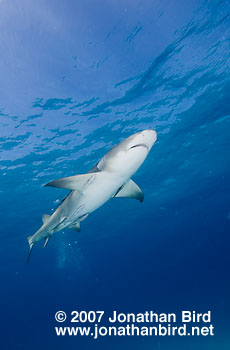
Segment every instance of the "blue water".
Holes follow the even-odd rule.
[[[0,116],[1,164],[0,201],[1,223],[0,267],[1,274],[0,297],[0,350],[17,349],[29,350],[46,349],[141,349],[184,350],[217,349],[226,350],[230,348],[229,328],[230,294],[229,268],[230,218],[230,1],[137,0],[59,1],[0,0]],[[35,246],[29,266],[25,263],[29,248],[26,238],[40,227],[42,214],[51,213],[68,191],[41,186],[56,178],[87,172],[111,147],[130,135],[147,127],[158,131],[158,140],[145,162],[133,178],[146,194],[144,204],[130,199],[113,199],[83,221],[80,235],[70,230],[56,234],[44,250],[41,245]],[[159,312],[178,312],[185,309],[201,312],[212,311],[215,336],[188,338],[174,337],[129,337],[105,338],[95,341],[89,338],[57,337],[54,332],[56,310],[75,310],[104,310],[108,314],[117,309],[121,312],[143,312],[150,309]]]

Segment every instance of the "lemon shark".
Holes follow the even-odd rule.
[[[27,237],[30,248],[28,259],[29,260],[34,244],[43,239],[45,239],[44,248],[54,233],[69,227],[70,228],[80,232],[80,222],[86,219],[88,215],[107,202],[110,198],[117,197],[128,197],[136,199],[143,203],[144,196],[143,192],[131,178],[143,163],[153,145],[157,139],[157,133],[153,130],[145,130],[130,136],[107,152],[103,157],[88,173],[62,178],[50,182],[43,186],[57,187],[72,190],[64,199],[56,210],[52,215],[44,214],[42,217],[43,224],[34,235]]]

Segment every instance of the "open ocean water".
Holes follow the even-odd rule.
[[[230,1],[137,0],[59,1],[0,0],[0,139],[1,143],[0,162],[1,175],[0,188],[1,237],[0,252],[0,350],[97,349],[230,350],[229,322],[230,302],[229,256],[230,230]],[[40,227],[42,214],[51,213],[68,191],[41,186],[53,179],[87,172],[111,147],[135,132],[149,128],[157,130],[158,138],[145,162],[133,178],[146,195],[143,203],[130,199],[113,199],[89,216],[82,224],[81,233],[69,230],[55,234],[46,249],[36,244],[28,266],[26,260],[29,249],[26,237],[33,234]],[[123,312],[143,312],[147,310],[178,313],[182,310],[211,311],[215,337],[106,337],[95,340],[89,337],[57,337],[54,330],[57,325],[53,315],[59,310],[104,310],[108,316],[114,309]]]

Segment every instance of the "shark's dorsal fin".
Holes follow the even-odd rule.
[[[45,242],[43,248],[45,248],[49,241],[51,237],[52,236],[48,236],[47,238],[46,236]]]
[[[70,229],[74,229],[75,230],[78,232],[80,232],[80,222],[73,224],[69,226]]]
[[[143,202],[144,198],[144,194],[137,184],[132,180],[130,179],[127,183],[122,186],[115,195],[114,197],[127,197],[136,199],[140,201],[141,202]]]
[[[88,174],[84,174],[67,177],[54,180],[44,185],[44,186],[48,186],[62,188],[78,191],[80,191],[82,192],[86,185],[86,187],[94,181],[95,177],[100,175],[100,173],[86,173]]]
[[[44,225],[48,220],[49,220],[50,216],[51,215],[45,214],[42,215],[42,221]]]

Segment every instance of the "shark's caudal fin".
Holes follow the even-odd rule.
[[[28,236],[27,238],[30,248],[30,249],[27,259],[27,263],[29,263],[30,257],[34,244],[34,242],[32,242],[32,236]]]

